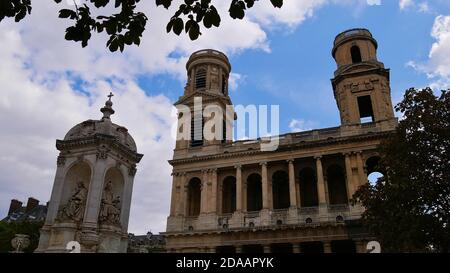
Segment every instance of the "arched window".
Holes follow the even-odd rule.
[[[201,196],[201,180],[198,178],[194,178],[189,181],[188,187],[187,214],[189,216],[197,216],[200,214]]]
[[[206,69],[202,68],[201,68],[196,71],[195,80],[195,85],[196,89],[199,89],[206,88],[206,76],[207,74]]]
[[[384,170],[380,165],[380,157],[376,156],[373,156],[366,160],[366,167],[368,178],[368,182],[373,185],[375,185],[378,181],[384,177]]]
[[[329,201],[331,205],[345,204],[349,203],[348,202],[346,183],[345,175],[341,166],[335,165],[331,165],[327,170],[327,181],[329,197]]]
[[[355,45],[351,47],[351,51],[352,63],[354,64],[362,62],[361,52],[359,47]]]
[[[299,177],[300,189],[300,193],[301,207],[313,207],[318,206],[318,195],[317,184],[315,176],[315,171],[311,168],[305,168],[300,171]]]
[[[289,180],[288,175],[286,172],[282,171],[278,171],[273,174],[272,179],[273,204],[273,208],[276,209],[284,209],[289,208],[290,204],[289,187]]]
[[[236,178],[232,176],[228,176],[223,180],[222,191],[222,213],[231,213],[235,212],[236,208]]]
[[[260,175],[258,174],[251,174],[247,179],[247,210],[250,211],[258,211],[262,209],[262,180]]]

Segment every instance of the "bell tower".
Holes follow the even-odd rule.
[[[337,69],[332,80],[334,94],[339,110],[342,125],[353,125],[365,123],[378,123],[384,121],[390,121],[395,119],[391,98],[390,79],[390,71],[384,67],[384,64],[378,60],[377,55],[378,43],[367,29],[350,29],[336,36],[332,53],[333,57],[337,64]]]
[[[232,104],[229,94],[228,82],[231,70],[231,66],[226,55],[221,52],[210,49],[205,49],[193,53],[190,57],[186,65],[187,73],[187,82],[183,94],[175,104],[178,110],[178,126],[175,158],[178,151],[186,151],[193,148],[204,151],[210,149],[215,146],[231,141],[232,127],[232,121],[227,121],[227,110]],[[217,115],[224,117],[210,122]],[[232,114],[234,120],[234,111]]]

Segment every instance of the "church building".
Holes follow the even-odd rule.
[[[189,106],[193,114],[190,139],[178,139],[171,164],[173,168],[173,176],[170,213],[165,234],[167,252],[269,253],[274,252],[306,253],[311,252],[366,252],[366,244],[373,239],[361,224],[360,218],[364,208],[358,204],[352,205],[350,200],[358,187],[368,182],[368,175],[376,171],[380,157],[377,149],[381,141],[391,134],[397,124],[391,100],[390,72],[377,57],[378,43],[367,29],[351,29],[340,34],[335,38],[332,55],[337,65],[332,81],[333,92],[340,114],[341,126],[280,135],[278,149],[271,151],[261,149],[261,139],[251,141],[213,140],[202,139],[202,133],[194,125],[198,119],[202,125],[206,121],[194,108],[195,98],[202,98],[203,107],[215,105],[227,112],[226,107],[232,104],[228,88],[228,83],[231,67],[227,56],[216,50],[203,50],[193,53],[186,64],[188,80],[183,96],[174,104]],[[229,129],[223,129],[223,135],[231,134]]]

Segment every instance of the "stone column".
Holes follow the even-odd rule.
[[[180,194],[177,199],[176,201],[177,205],[177,216],[185,215],[186,214],[187,194],[186,175],[186,173],[181,173],[179,179],[179,184]]]
[[[176,214],[177,200],[177,189],[179,181],[179,174],[177,173],[172,173],[172,184],[171,199],[170,212],[170,216],[174,216]]]
[[[103,192],[104,182],[104,178],[107,166],[108,160],[112,163],[110,158],[102,159],[104,158],[98,158],[94,165],[93,173],[90,181],[88,194],[86,204],[86,208],[83,220],[82,227],[82,233],[80,242],[81,244],[81,252],[96,252],[96,247],[99,242],[99,235],[97,230],[98,226],[98,220],[100,209]]]
[[[243,193],[242,174],[242,167],[241,165],[237,165],[235,166],[236,170],[236,211],[240,212],[243,208]]]
[[[98,217],[100,208],[103,191],[104,183],[104,177],[106,169],[107,164],[107,160],[103,159],[97,159],[94,168],[92,178],[89,185],[89,190],[87,198],[86,207],[84,218],[83,225],[89,224],[96,226],[98,221]]]
[[[269,186],[267,170],[267,162],[261,162],[260,164],[262,169],[261,170],[262,181],[262,185],[263,205],[263,209],[269,209],[271,208],[269,196]]]
[[[356,154],[357,158],[357,163],[359,179],[359,185],[363,185],[367,183],[368,183],[368,179],[366,173],[365,175],[364,167],[364,163],[362,159],[362,151],[358,151]]]
[[[331,243],[330,241],[327,241],[323,242],[324,253],[332,253]]]
[[[301,253],[301,248],[300,243],[293,243],[292,245],[293,253]]]
[[[124,231],[125,233],[128,229],[130,210],[132,198],[132,192],[134,180],[134,177],[136,173],[136,167],[134,166],[128,168],[124,165],[121,165],[121,170],[124,175],[125,179],[124,180],[124,186],[122,199],[121,214],[120,218],[123,232]]]
[[[355,191],[354,186],[352,172],[350,156],[350,153],[344,153],[345,161],[346,178],[347,184],[346,182],[347,187],[347,191],[348,199],[351,199]]]
[[[212,169],[211,172],[211,188],[212,186],[211,193],[211,197],[209,198],[210,202],[210,212],[218,214],[217,209],[217,194],[218,188],[217,173],[217,169]]]
[[[208,177],[208,170],[202,170],[201,192],[201,196],[200,213],[203,214],[208,212],[207,204],[208,196],[208,182],[209,184]]]
[[[247,212],[247,181],[244,181],[243,179],[242,184],[242,210],[243,212]]]
[[[47,214],[45,222],[45,225],[49,225],[53,224],[54,220],[57,216],[59,208],[61,204],[61,200],[63,191],[65,178],[64,176],[67,171],[68,166],[70,166],[70,162],[65,162],[68,160],[62,155],[58,156],[56,173],[52,190]],[[89,181],[83,181],[86,183]]]
[[[289,178],[289,185],[290,201],[290,205],[292,208],[297,207],[296,189],[295,180],[294,161],[293,159],[289,159],[291,160],[287,160],[288,164]]]
[[[317,183],[319,205],[326,205],[325,183],[322,166],[321,157],[322,156],[317,156],[315,157],[316,161]]]

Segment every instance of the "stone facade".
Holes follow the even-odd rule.
[[[279,146],[274,152],[261,149],[264,140],[242,141],[177,140],[173,158],[170,163],[173,167],[173,180],[170,212],[166,229],[167,252],[330,252],[350,251],[365,252],[366,242],[372,239],[361,225],[359,220],[364,209],[358,204],[352,206],[349,200],[357,188],[368,181],[367,175],[376,170],[378,158],[377,146],[396,128],[397,120],[394,116],[390,95],[389,72],[377,58],[377,43],[368,30],[354,29],[339,34],[334,41],[333,55],[338,67],[332,80],[334,94],[340,113],[342,124],[338,127],[286,134],[278,136]],[[193,53],[187,64],[188,80],[184,94],[175,105],[187,105],[194,111],[194,97],[202,97],[204,107],[214,104],[224,109],[231,104],[227,83],[231,66],[224,54],[214,50],[203,50]],[[230,134],[228,126],[223,134]]]
[[[128,132],[126,128],[112,123],[110,117],[115,112],[112,108],[111,95],[109,99],[101,110],[103,116],[101,120],[87,120],[75,126],[68,132],[63,140],[57,140],[56,146],[60,153],[57,159],[57,169],[45,223],[41,231],[41,235],[37,252],[67,252],[66,247],[69,242],[75,241],[81,245],[81,252],[126,252],[128,241],[128,224],[133,184],[134,176],[136,172],[136,165],[141,159],[143,155],[138,153],[135,142]]]

